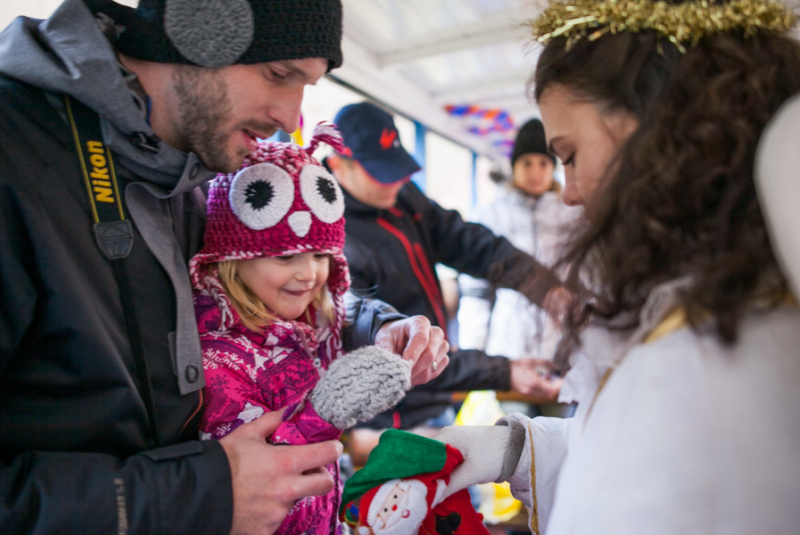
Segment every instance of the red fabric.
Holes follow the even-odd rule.
[[[272,323],[261,332],[252,331],[240,323],[229,329],[220,330],[221,311],[212,298],[202,294],[195,294],[195,308],[203,353],[206,382],[205,392],[206,402],[200,428],[206,438],[222,438],[243,423],[249,422],[267,412],[289,407],[284,423],[271,440],[276,443],[303,444],[338,438],[341,431],[318,417],[309,403],[300,411],[292,410],[301,405],[320,379],[320,370],[326,370],[335,358],[318,339],[329,336],[329,329],[316,329],[302,321],[285,321]],[[316,417],[315,428],[309,427],[308,419]],[[320,438],[320,431],[326,436]]]
[[[428,515],[419,531],[419,535],[490,535],[483,523],[483,516],[476,511],[472,505],[468,489],[462,489],[434,508],[432,512]],[[454,527],[457,522],[458,526]]]
[[[307,444],[339,439],[341,431],[321,418],[305,399],[320,379],[319,369],[327,369],[332,359],[326,355],[326,345],[318,343],[318,337],[328,337],[327,329],[316,329],[304,322],[275,322],[261,332],[254,332],[239,324],[225,331],[217,330],[221,322],[221,312],[212,298],[202,294],[195,294],[195,306],[202,347],[206,385],[204,389],[206,404],[200,425],[201,437],[205,439],[220,439],[244,423],[252,421],[265,413],[286,408],[284,420],[268,440],[274,444]],[[337,484],[327,495],[306,498],[296,504],[278,529],[276,535],[295,535],[301,533],[329,533],[340,502],[339,470],[335,463],[326,467]]]
[[[440,471],[418,475],[400,480],[393,479],[367,492],[353,503],[347,504],[341,518],[347,521],[358,535],[490,535],[483,523],[483,516],[475,511],[466,488],[457,492],[438,504],[438,497],[449,483],[450,475],[455,468],[463,462],[463,456],[458,450],[449,445],[444,445],[446,449],[446,463]],[[410,481],[423,485],[426,490],[424,501],[426,509],[424,518],[418,525],[415,517],[419,511],[415,509],[409,514],[402,511],[413,500],[404,501],[402,496],[398,500],[398,494],[404,493],[404,488]],[[347,510],[353,511],[358,510],[356,524],[348,519]]]

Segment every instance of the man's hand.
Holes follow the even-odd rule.
[[[248,424],[244,424],[220,440],[230,463],[233,489],[233,516],[232,535],[271,535],[276,531],[296,501],[307,496],[325,495],[333,488],[333,480],[325,465],[335,463],[342,452],[342,444],[336,440],[307,445],[270,445],[265,441],[281,423],[283,412],[269,413]]]
[[[412,363],[412,386],[424,384],[440,375],[449,362],[447,354],[449,350],[449,344],[444,338],[444,333],[441,328],[432,326],[429,320],[422,316],[414,316],[409,318],[388,323],[380,328],[375,338],[375,345],[402,355],[403,359]]]
[[[562,383],[564,379],[552,377],[548,373],[552,366],[550,361],[532,358],[521,358],[516,360],[512,360],[510,364],[511,382],[512,389],[519,393],[539,398],[544,402],[556,402]]]

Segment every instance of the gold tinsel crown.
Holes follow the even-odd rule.
[[[740,31],[746,36],[783,34],[792,29],[796,20],[795,13],[781,2],[774,0],[735,0],[724,3],[716,3],[706,0],[692,0],[678,4],[671,4],[664,1],[636,0],[551,0],[550,4],[539,17],[530,22],[535,40],[544,43],[555,37],[564,36],[567,40],[567,48],[583,37],[595,40],[607,33],[615,34],[621,32],[635,33],[647,30],[652,30],[666,37],[684,53],[684,44],[696,45],[702,38],[727,32]]]

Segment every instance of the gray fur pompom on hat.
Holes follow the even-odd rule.
[[[346,429],[361,421],[366,421],[396,405],[411,387],[411,364],[395,354],[376,346],[367,346],[345,355],[331,364],[325,375],[313,390],[310,397],[311,404],[323,419],[340,429]]]

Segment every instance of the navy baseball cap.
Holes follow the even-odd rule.
[[[402,146],[392,116],[374,105],[366,102],[346,106],[339,111],[334,120],[344,140],[345,148],[341,155],[357,160],[372,177],[384,184],[393,184],[422,169]]]

